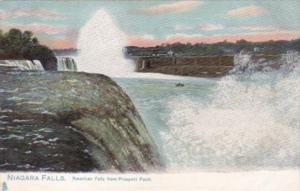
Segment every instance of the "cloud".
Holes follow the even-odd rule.
[[[193,25],[188,25],[178,24],[174,26],[174,30],[177,32],[187,31],[191,30],[196,29],[203,31],[212,31],[224,29],[224,26],[220,24],[214,24],[206,23],[208,24],[203,24],[192,26]]]
[[[72,48],[76,48],[76,40],[74,39],[68,39],[70,38],[62,39],[47,39],[39,38],[41,44],[44,44],[53,49],[63,49]]]
[[[177,33],[175,34],[169,35],[165,38],[169,40],[180,38],[192,38],[199,37],[203,37],[203,35],[201,34],[189,34],[181,33]]]
[[[45,24],[39,23],[32,23],[30,24],[8,24],[3,27],[7,29],[12,28],[17,28],[23,30],[23,31],[28,30],[29,30],[35,33],[42,33],[50,35],[62,34],[66,34],[67,33],[72,32],[73,29],[66,27],[61,27],[53,26]]]
[[[243,7],[235,9],[229,10],[226,15],[230,17],[241,17],[256,16],[267,12],[268,10],[266,8],[253,5],[245,7]]]
[[[178,32],[182,31],[186,31],[194,29],[195,27],[188,25],[181,24],[177,24],[174,26],[174,30]]]
[[[278,30],[280,29],[273,26],[267,25],[241,25],[236,27],[234,28],[236,28],[244,30],[253,31],[271,31]]]
[[[145,34],[141,36],[144,38],[149,39],[154,39],[156,38],[152,35],[148,34]]]
[[[1,23],[1,28],[5,31],[7,31],[12,28],[17,28],[23,30],[21,31],[29,30],[33,32],[35,36],[37,36],[41,44],[44,44],[52,48],[60,49],[61,48],[72,48],[76,47],[76,42],[78,37],[79,29],[75,28],[66,27],[60,26],[53,26],[41,23],[21,24]]]
[[[136,35],[128,35],[128,39],[129,45],[138,46],[142,46],[147,47],[159,45],[166,43],[175,43],[177,42],[186,43],[194,41],[196,39],[203,37],[201,34],[194,34],[190,35],[182,33],[177,33],[175,34],[167,36],[165,39],[159,39],[153,38],[155,39],[144,38],[142,34],[142,36]]]
[[[176,34],[167,36],[165,39],[146,39],[141,36],[133,35],[129,35],[128,38],[129,45],[135,46],[146,47],[154,46],[169,43],[181,42],[182,43],[212,43],[221,42],[225,40],[229,42],[235,42],[241,39],[244,39],[248,41],[257,42],[272,40],[288,40],[300,38],[300,31],[294,31],[282,30],[280,31],[258,32],[247,33],[231,34],[213,35],[209,36],[205,36],[198,34],[191,35],[185,34]]]
[[[157,14],[174,13],[180,13],[189,11],[193,9],[202,4],[202,2],[200,1],[177,1],[179,2],[168,3],[150,7],[148,8],[144,8],[136,9],[132,10],[133,13],[151,15]]]
[[[5,10],[0,11],[0,19],[14,18],[23,17],[36,17],[45,18],[58,19],[62,19],[65,17],[60,14],[56,12],[45,9],[41,9],[25,8],[16,8],[18,9],[7,10],[3,11]]]
[[[199,26],[200,30],[205,31],[212,31],[224,29],[224,26],[220,24],[204,24]]]

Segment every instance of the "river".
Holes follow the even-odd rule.
[[[300,85],[299,64],[286,64],[283,69],[265,72],[248,72],[241,75],[235,73],[222,78],[210,79],[169,76],[160,75],[165,79],[149,78],[151,74],[122,78],[114,78],[117,82],[127,93],[135,104],[147,127],[158,146],[162,157],[168,169],[175,170],[193,170],[197,169],[214,170],[227,170],[231,171],[240,170],[275,169],[285,169],[296,168],[300,166],[300,150],[299,146],[300,138],[299,118],[300,114]],[[176,87],[176,83],[181,83],[185,86]]]

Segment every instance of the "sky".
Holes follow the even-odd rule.
[[[245,39],[251,41],[286,40],[300,38],[300,0],[229,0],[167,1],[149,0],[145,1],[141,0],[127,1],[123,0],[89,1],[70,0],[34,1],[25,0],[21,1],[9,0],[0,0],[0,29],[6,31],[10,28],[19,28],[23,30],[29,30],[33,31],[42,43],[54,48],[76,48],[76,44],[80,28],[100,9],[105,10],[113,19],[115,23],[126,35],[128,40],[127,44],[135,46],[154,46],[166,43],[173,43],[177,42],[188,43],[212,43],[226,40],[234,42],[241,39]]]

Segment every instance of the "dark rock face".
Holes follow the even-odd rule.
[[[28,46],[23,49],[22,53],[24,58],[28,60],[39,60],[43,66],[45,70],[52,71],[57,71],[57,59],[53,51],[48,48],[48,47],[40,45],[36,45],[32,46]]]
[[[159,57],[153,56],[155,57],[135,57],[134,60],[136,64],[136,70],[139,72],[148,72],[168,74],[177,75],[187,76],[202,77],[220,77],[225,75],[229,71],[233,68],[234,64],[233,60],[233,56],[197,56],[199,57],[193,56],[179,56]]]
[[[136,64],[136,72],[146,72],[161,73],[166,74],[187,76],[200,77],[221,77],[227,75],[229,71],[234,68],[234,55],[230,55],[226,56],[170,56],[164,57],[156,56],[132,57],[132,58]],[[256,55],[255,59],[259,59],[274,60],[278,59],[278,56],[270,55]],[[276,68],[274,65],[272,68]]]
[[[62,72],[10,72],[1,70],[0,76],[0,170],[61,171],[89,171],[93,170],[110,171],[147,171],[161,167],[159,156],[155,145],[130,99],[114,81],[104,75],[94,74]]]
[[[57,58],[55,57],[50,57],[46,59],[45,58],[41,58],[40,60],[45,70],[50,71],[57,71]]]

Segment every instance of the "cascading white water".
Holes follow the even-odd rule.
[[[69,57],[57,57],[57,70],[60,71],[73,71],[73,72],[77,71],[77,65],[74,59]]]
[[[17,70],[26,71],[24,70],[33,71],[44,71],[44,69],[42,65],[39,60],[32,60],[34,61],[26,60],[0,60],[0,66],[9,67],[13,67],[17,69]]]
[[[91,73],[102,73],[111,76],[119,75],[133,71],[133,66],[130,61],[125,59],[123,53],[123,49],[126,45],[126,37],[124,33],[118,29],[113,20],[108,13],[104,10],[98,10],[95,14],[86,24],[80,31],[77,47],[80,51],[79,55],[77,59],[78,65],[78,70]]]
[[[209,96],[209,100],[206,102],[196,97],[185,96],[175,97],[168,102],[168,111],[170,113],[167,119],[168,131],[161,131],[163,149],[166,154],[167,165],[171,168],[213,168],[218,169],[227,168],[278,167],[300,166],[300,122],[299,118],[300,114],[300,74],[299,70],[300,62],[300,57],[299,53],[291,53],[282,56],[279,61],[281,66],[281,70],[274,70],[267,73],[263,70],[260,72],[252,72],[252,61],[250,55],[237,55],[235,61],[236,66],[232,74],[219,80],[213,89],[213,93]],[[242,72],[247,78],[239,78]],[[242,67],[242,71],[238,69]]]

